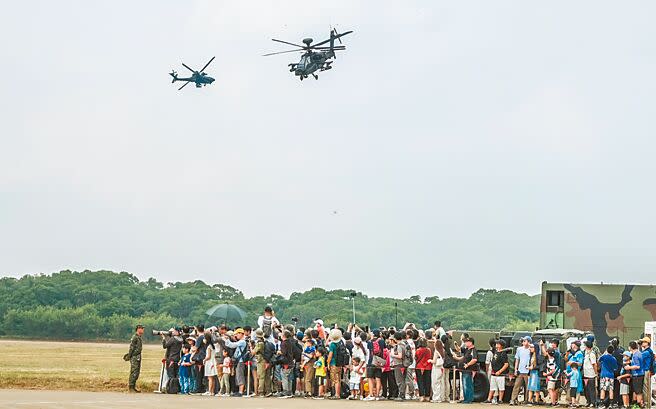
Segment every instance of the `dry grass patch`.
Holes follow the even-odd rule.
[[[3,363],[0,367],[0,388],[101,391],[126,391],[130,365],[121,358],[128,351],[128,344],[68,342],[58,342],[11,340],[0,340],[0,354],[3,358]],[[164,352],[160,345],[144,345],[141,373],[137,387],[149,392],[156,388],[159,378],[161,362]]]

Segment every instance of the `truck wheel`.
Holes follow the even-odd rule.
[[[486,400],[488,396],[489,390],[489,383],[487,375],[484,371],[479,371],[476,375],[473,380],[474,390],[474,402],[482,402]]]

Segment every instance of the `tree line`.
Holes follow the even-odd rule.
[[[334,322],[344,324],[352,321],[351,293],[356,292],[356,320],[359,325],[386,326],[413,322],[425,328],[438,318],[449,329],[487,329],[530,330],[535,328],[539,319],[539,295],[529,295],[506,290],[480,289],[467,298],[441,298],[437,296],[422,298],[418,295],[403,299],[383,297],[371,297],[351,289],[326,290],[318,288],[292,293],[288,298],[275,294],[247,298],[238,289],[222,284],[208,284],[199,280],[187,282],[162,283],[152,278],[142,281],[128,272],[94,271],[77,272],[67,270],[49,275],[26,275],[20,278],[5,277],[0,279],[0,335],[6,337],[71,340],[126,340],[139,322],[148,328],[166,329],[178,325],[217,324],[208,319],[205,310],[218,303],[232,303],[247,312],[246,322],[230,324],[254,324],[265,305],[271,305],[282,322],[290,322],[293,317],[299,318],[299,325],[309,326],[314,318],[321,317],[327,325]]]

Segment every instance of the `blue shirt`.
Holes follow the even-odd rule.
[[[518,363],[517,368],[517,372],[521,374],[528,374],[529,372],[528,367],[530,364],[531,353],[529,348],[520,347],[516,349],[515,359]]]
[[[643,364],[642,368],[643,372],[649,371],[653,370],[654,356],[652,349],[648,347],[648,348],[642,351],[642,356]]]
[[[632,353],[631,362],[631,366],[638,366],[639,369],[637,369],[631,370],[631,375],[634,376],[643,376],[644,374],[644,369],[643,356],[641,352],[640,351],[636,351]]]
[[[190,375],[190,367],[188,366],[184,366],[180,365],[179,371],[180,377],[189,377]],[[181,364],[182,363],[190,363],[191,361],[191,353],[186,353],[188,354],[183,355]]]
[[[580,383],[580,372],[577,370],[571,370],[568,372],[568,376],[570,379],[570,388],[578,388]]]
[[[600,378],[614,378],[614,373],[618,368],[617,364],[617,360],[612,355],[605,353],[599,359],[601,369]]]
[[[583,352],[579,350],[572,356],[571,356],[568,362],[568,367],[570,362],[576,362],[579,366],[581,369],[584,361],[584,354],[582,353]]]

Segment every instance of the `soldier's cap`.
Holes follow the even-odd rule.
[[[143,329],[146,328],[141,324],[137,324],[139,325],[136,325],[136,329],[141,329],[139,328]]]
[[[264,333],[262,329],[260,328],[259,328],[255,330],[255,336],[258,338],[263,339],[264,337]]]
[[[651,343],[651,339],[648,337],[646,336],[644,337],[638,341],[641,343]]]

